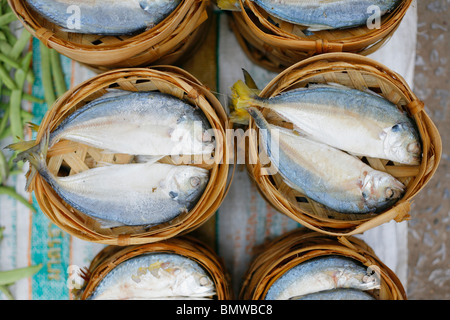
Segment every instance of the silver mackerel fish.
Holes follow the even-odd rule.
[[[173,96],[159,92],[134,92],[130,93],[117,93],[96,99],[71,114],[49,135],[49,148],[62,139],[74,141],[111,152],[150,156],[189,155],[210,154],[213,150],[211,127],[202,111]]]
[[[109,272],[100,282],[88,299],[91,300],[118,300],[175,299],[179,300],[210,299],[214,296],[216,292],[215,285],[208,273],[195,261],[186,257],[177,254],[161,253],[148,253],[127,260],[121,263]]]
[[[118,35],[131,34],[142,31],[155,26],[169,15],[179,4],[181,0],[129,0],[125,1],[121,0],[81,0],[77,1],[69,0],[26,0],[27,3],[42,16],[69,32],[89,34],[108,35]],[[75,23],[73,19],[79,19],[79,23]]]
[[[261,112],[254,108],[248,108],[250,113],[260,130],[260,137],[262,141],[262,145],[271,161],[285,181],[290,187],[304,194],[310,198],[340,213],[362,213],[379,212],[393,205],[402,195],[405,188],[402,183],[387,173],[373,169],[357,158],[327,145],[303,137],[287,129],[271,125],[266,121]]]
[[[373,6],[379,9],[380,16],[393,9],[401,0],[251,0],[270,14],[284,21],[296,24],[307,26],[310,31],[314,31],[336,29],[347,28],[365,25],[374,13]],[[239,5],[237,0],[218,0],[218,6],[223,9],[228,10],[236,10]]]
[[[380,280],[376,275],[369,273],[369,269],[356,260],[347,257],[336,255],[329,255],[308,260],[295,266],[287,271],[271,285],[266,294],[265,300],[278,300],[299,299],[303,296],[335,289],[341,289],[345,288],[349,289],[366,290],[377,289],[380,285]]]
[[[285,120],[290,122],[294,125],[294,129],[312,139],[329,145],[357,156],[366,156],[384,159],[410,165],[416,165],[420,164],[422,153],[420,137],[414,122],[406,113],[399,110],[396,105],[374,93],[358,90],[335,84],[312,85],[311,87],[297,89],[285,92],[268,99],[259,97],[240,80],[233,85],[234,103],[237,114],[245,115],[245,109],[253,105],[269,109],[275,112]]]

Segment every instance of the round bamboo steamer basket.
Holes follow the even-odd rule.
[[[85,300],[89,298],[95,290],[97,286],[109,272],[122,262],[140,255],[152,253],[171,253],[180,255],[188,258],[198,263],[207,273],[215,284],[216,294],[212,299],[219,300],[229,300],[233,298],[233,294],[230,283],[230,278],[222,260],[210,247],[190,236],[182,236],[154,243],[139,245],[135,245],[124,247],[112,246],[108,246],[98,253],[91,263],[88,269],[82,270],[82,275],[84,282],[81,289],[74,290],[75,297],[80,300]]]
[[[94,99],[101,97],[111,88],[129,91],[158,91],[172,95],[200,108],[208,119],[215,136],[215,148],[210,159],[193,159],[196,165],[209,170],[210,178],[202,196],[191,210],[166,223],[148,228],[141,226],[123,226],[112,228],[102,228],[96,220],[66,204],[44,179],[37,173],[31,181],[29,191],[34,191],[39,206],[51,221],[70,234],[87,241],[115,245],[128,245],[155,242],[188,232],[198,227],[214,214],[224,198],[232,179],[228,177],[228,147],[224,138],[226,129],[230,125],[223,107],[214,95],[196,79],[184,70],[173,66],[156,66],[152,68],[142,68],[120,69],[103,73],[88,80],[73,88],[60,97],[45,115],[37,132],[36,143],[40,141],[46,132],[52,132],[67,116]],[[101,153],[100,149],[94,148],[78,143],[66,140],[61,140],[47,151],[47,166],[53,174],[67,175],[84,171],[105,163],[123,164],[132,162],[134,155]],[[173,163],[173,159],[169,156],[160,160],[160,162]]]
[[[279,72],[297,62],[318,54],[332,52],[346,52],[367,55],[376,51],[393,35],[411,4],[412,0],[404,0],[392,11],[382,16],[380,20],[380,28],[369,29],[367,25],[345,29],[317,31],[310,35],[304,32],[307,27],[286,22],[270,15],[252,1],[246,0],[239,0],[241,7],[241,11],[233,11],[229,17],[229,23],[240,45],[248,57],[255,63],[271,71]],[[248,10],[243,10],[244,6]]]
[[[357,234],[392,220],[399,222],[410,218],[410,207],[414,197],[425,186],[435,173],[441,158],[442,150],[442,144],[440,135],[435,125],[425,111],[424,103],[419,100],[402,77],[376,61],[360,55],[348,53],[327,53],[304,60],[288,68],[277,76],[261,91],[259,95],[266,98],[272,97],[280,93],[306,86],[310,83],[336,83],[360,90],[370,89],[390,101],[409,114],[416,123],[421,138],[423,153],[420,165],[414,166],[401,164],[381,159],[366,157],[360,158],[374,168],[391,174],[406,186],[406,191],[402,198],[392,207],[378,214],[342,214],[328,208],[310,199],[286,185],[279,174],[271,175],[262,175],[261,171],[263,167],[259,158],[258,135],[250,135],[249,140],[247,169],[250,175],[254,180],[263,197],[279,211],[295,220],[304,226],[317,231],[336,236]],[[292,124],[285,121],[268,109],[263,109],[263,113],[269,122],[281,126],[292,128]],[[258,130],[253,120],[249,119],[249,127]]]
[[[305,228],[299,228],[277,238],[268,243],[252,261],[243,279],[239,298],[246,300],[263,300],[272,284],[290,269],[310,259],[332,255],[344,256],[355,260],[369,268],[367,273],[377,276],[380,285],[378,289],[367,290],[376,300],[406,300],[407,298],[403,285],[394,272],[390,269],[378,258],[370,247],[362,240],[352,236],[346,237],[335,237],[312,231]]]
[[[213,11],[209,0],[182,0],[178,7],[165,19],[156,26],[139,34],[131,35],[109,36],[73,33],[66,32],[56,25],[50,22],[32,10],[24,0],[17,1],[7,0],[10,6],[24,26],[31,34],[47,46],[72,59],[88,66],[98,72],[119,68],[138,67],[143,67],[151,65],[168,65],[182,63],[194,52],[204,39],[209,28],[210,19],[207,18]]]

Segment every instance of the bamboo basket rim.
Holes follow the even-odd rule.
[[[374,74],[385,83],[389,83],[391,87],[396,89],[401,98],[405,99],[406,108],[417,124],[423,145],[423,158],[417,172],[408,185],[406,193],[393,207],[373,216],[352,220],[339,221],[334,218],[329,219],[317,216],[311,212],[304,212],[293,206],[274,185],[268,176],[260,176],[261,163],[247,164],[247,168],[250,175],[254,180],[262,196],[277,209],[310,229],[332,235],[352,235],[357,234],[392,220],[399,222],[410,219],[409,211],[414,196],[425,187],[436,171],[442,155],[442,142],[438,130],[425,111],[423,102],[418,99],[406,82],[400,75],[374,60],[360,55],[349,53],[328,53],[305,59],[286,69],[269,82],[259,95],[267,98],[280,93],[279,87],[286,89],[301,81],[305,82],[319,75],[336,73],[342,70],[349,71],[363,71],[369,74]],[[257,158],[257,142],[251,140],[249,152],[253,159]],[[249,127],[257,130],[254,121],[250,118]],[[289,80],[289,75],[294,75]]]
[[[251,1],[245,0],[238,0],[242,11],[238,12],[234,12],[234,15],[242,14],[241,15],[249,27],[259,38],[263,39],[270,45],[287,49],[297,49],[300,47],[309,51],[316,51],[317,53],[336,52],[354,50],[357,48],[365,47],[385,37],[396,29],[413,0],[402,0],[401,4],[390,13],[379,29],[376,28],[368,31],[367,34],[334,40],[319,39],[315,40],[310,40],[285,31],[269,22],[266,18],[262,16],[259,10],[263,10]],[[273,34],[268,33],[258,27],[252,20],[247,13],[244,6],[244,3],[256,17],[264,27],[273,32]]]
[[[86,45],[75,43],[71,41],[59,38],[53,31],[46,28],[41,28],[35,17],[27,11],[31,10],[26,7],[19,1],[15,2],[18,6],[14,5],[14,1],[8,0],[14,13],[29,31],[36,37],[50,47],[52,43],[75,48],[78,47],[88,50],[98,51],[100,49],[94,45]],[[101,50],[114,49],[118,47],[124,47],[136,43],[145,46],[148,41],[147,36],[151,34],[155,31],[164,34],[163,32],[170,26],[174,25],[178,22],[180,22],[183,15],[192,3],[198,2],[198,0],[182,0],[182,3],[169,15],[157,25],[152,28],[131,36],[123,36],[127,38],[120,42],[107,44]],[[30,21],[29,21],[24,18],[25,13],[27,13],[26,18],[32,17]]]
[[[106,247],[97,254],[92,261],[84,278],[85,282],[80,296],[80,300],[84,300],[90,297],[103,278],[112,270],[121,263],[128,260],[143,254],[160,253],[174,253],[188,258],[196,262],[209,274],[215,285],[217,300],[228,300],[232,298],[233,294],[230,284],[230,278],[222,258],[206,244],[197,239],[188,235],[177,237],[160,241],[160,242],[122,247],[110,246]]]
[[[225,130],[231,125],[221,104],[213,94],[192,75],[178,67],[165,65],[148,68],[129,68],[113,70],[95,76],[81,83],[65,93],[44,116],[36,137],[36,145],[40,142],[45,132],[54,130],[64,117],[73,112],[75,107],[96,93],[105,94],[104,89],[115,83],[128,84],[132,81],[146,79],[158,84],[156,89],[165,93],[174,88],[186,99],[194,100],[197,106],[202,109],[216,134],[216,150],[214,156],[215,160],[210,169],[210,179],[202,196],[195,207],[187,214],[183,214],[167,223],[147,231],[135,233],[131,232],[106,234],[106,230],[100,231],[91,224],[85,225],[92,219],[64,203],[55,192],[38,173],[30,183],[30,191],[34,191],[39,205],[44,213],[56,224],[65,231],[84,240],[107,244],[122,245],[138,244],[158,241],[188,232],[206,222],[215,212],[220,205],[229,189],[233,176],[229,177],[229,167],[226,161],[229,156],[229,151],[225,137]]]
[[[13,11],[26,29],[46,46],[54,49],[72,59],[88,65],[112,68],[122,68],[132,66],[146,66],[175,51],[185,48],[188,44],[192,46],[196,45],[189,40],[201,26],[207,28],[204,22],[208,20],[208,13],[211,9],[210,0],[182,0],[177,8],[161,22],[152,28],[137,34],[117,36],[91,35],[61,31],[61,27],[54,24],[37,14],[23,1],[8,1]]]
[[[280,72],[299,61],[318,54],[333,52],[347,52],[356,53],[366,56],[378,50],[388,42],[399,26],[411,4],[413,0],[404,0],[392,11],[384,15],[381,20],[381,28],[369,29],[365,26],[344,29],[321,31],[312,35],[303,35],[302,26],[282,21],[268,14],[254,2],[247,0],[241,0],[239,4],[241,7],[241,11],[234,11],[228,12],[228,22],[240,46],[250,60],[264,68],[274,72]],[[242,10],[248,4],[249,11]]]
[[[333,236],[310,230],[306,228],[298,228],[284,234],[266,243],[259,253],[254,256],[243,278],[243,283],[239,295],[242,299],[263,299],[272,284],[291,268],[308,260],[329,255],[337,255],[347,257],[358,261],[367,267],[372,267],[379,273],[381,282],[380,295],[385,298],[390,297],[399,300],[407,299],[405,289],[395,273],[380,260],[373,250],[364,240],[351,236]]]

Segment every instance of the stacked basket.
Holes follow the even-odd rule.
[[[71,33],[52,23],[33,11],[25,1],[8,1],[13,10],[29,32],[47,46],[72,59],[87,65],[98,71],[103,71],[116,68],[146,66],[153,64],[172,64],[179,63],[187,59],[196,49],[205,37],[211,20],[207,18],[211,10],[210,1],[183,0],[177,8],[165,19],[155,27],[135,35],[107,36],[75,33]]]
[[[176,254],[190,259],[198,263],[209,275],[212,279],[214,283],[216,293],[212,299],[223,300],[230,300],[233,296],[229,283],[230,282],[222,261],[210,248],[201,242],[191,237],[183,236],[150,244],[138,245],[123,247],[108,246],[101,251],[92,261],[87,271],[84,271],[84,283],[80,291],[77,291],[78,298],[82,300],[88,299],[101,281],[117,266],[121,263],[132,258],[147,254],[163,253]]]
[[[239,297],[246,300],[257,300],[264,299],[268,290],[272,284],[290,269],[311,259],[333,255],[338,256],[346,257],[357,261],[379,276],[379,288],[371,290],[370,294],[378,300],[406,300],[406,294],[402,285],[398,278],[387,266],[383,264],[368,245],[363,241],[354,237],[338,237],[328,236],[321,233],[298,229],[281,236],[267,244],[262,251],[252,262],[245,276]]]
[[[345,29],[325,30],[309,34],[305,32],[306,27],[287,22],[270,15],[252,1],[244,0],[239,0],[241,10],[232,12],[229,23],[244,51],[252,61],[270,70],[277,72],[281,71],[299,61],[318,54],[330,52],[347,52],[365,55],[372,53],[382,46],[392,35],[399,25],[410,5],[413,0],[403,0],[393,11],[381,16],[380,27],[369,29],[366,25]]]
[[[222,106],[212,93],[188,73],[176,67],[164,66],[164,67],[124,69],[107,72],[84,82],[70,90],[58,100],[42,121],[38,131],[36,143],[40,141],[46,132],[51,132],[67,117],[76,110],[94,99],[101,97],[111,88],[132,92],[145,91],[158,91],[172,95],[200,108],[206,116],[214,131],[216,147],[212,155],[213,159],[206,165],[199,164],[210,171],[210,179],[204,192],[194,208],[167,223],[148,228],[147,226],[124,226],[112,228],[102,228],[98,221],[80,212],[63,201],[40,175],[35,176],[30,185],[30,190],[34,191],[39,205],[47,216],[57,225],[69,233],[87,241],[117,245],[125,245],[154,242],[172,237],[190,231],[203,223],[212,216],[220,205],[226,193],[228,178],[228,147],[224,138],[228,122]],[[119,164],[128,163],[133,159],[129,155],[119,154],[102,154],[99,149],[76,143],[63,140],[47,151],[47,164],[50,171],[56,175],[60,172],[72,174],[87,170],[105,162]],[[160,161],[171,161],[169,156]]]
[[[362,90],[369,89],[376,92],[408,113],[414,120],[418,128],[422,143],[423,153],[421,162],[419,166],[403,165],[385,160],[370,158],[365,159],[372,168],[389,173],[402,182],[406,187],[406,192],[400,200],[393,207],[378,214],[344,214],[328,209],[288,186],[279,175],[261,175],[261,167],[259,144],[251,135],[248,150],[250,160],[247,166],[250,175],[256,183],[263,196],[277,209],[310,229],[332,235],[351,235],[360,233],[394,219],[399,222],[409,218],[410,206],[413,198],[427,183],[431,178],[436,170],[441,157],[442,147],[439,133],[424,109],[424,105],[411,90],[401,76],[375,61],[359,55],[346,53],[329,53],[309,58],[294,65],[282,72],[269,83],[260,93],[261,97],[272,97],[282,92],[304,87],[311,83],[337,83],[348,87]],[[264,110],[265,115],[269,122],[282,126],[289,127],[290,123],[271,112]],[[250,119],[249,127],[257,130],[255,123]]]
[[[365,243],[351,236],[393,220],[399,222],[409,218],[410,205],[414,197],[428,182],[436,171],[442,153],[439,133],[424,109],[424,105],[411,90],[401,76],[375,61],[362,56],[375,51],[393,34],[413,0],[405,0],[393,11],[382,18],[381,28],[370,30],[365,26],[343,30],[321,31],[309,36],[302,28],[270,16],[251,1],[239,0],[241,11],[232,13],[231,25],[243,49],[253,61],[271,70],[282,71],[258,94],[265,98],[312,84],[335,83],[361,90],[369,89],[384,97],[413,118],[419,132],[423,150],[421,164],[416,166],[407,166],[385,160],[366,157],[362,159],[375,169],[389,173],[406,185],[406,193],[394,206],[378,214],[344,214],[330,210],[288,186],[279,175],[263,175],[258,139],[250,135],[247,152],[247,169],[264,198],[279,211],[315,232],[295,231],[272,242],[261,255],[254,260],[247,274],[241,292],[241,299],[262,299],[272,283],[291,267],[315,257],[332,254],[350,257],[367,266],[377,266],[381,276],[381,288],[371,294],[378,299],[406,299],[405,291],[394,273],[382,263]],[[104,250],[92,261],[80,299],[88,298],[100,281],[117,265],[133,257],[152,252],[168,252],[180,254],[198,262],[213,277],[217,290],[217,299],[228,299],[232,297],[225,269],[215,253],[197,241],[183,236],[208,220],[216,211],[224,199],[229,185],[229,153],[231,146],[227,144],[226,132],[232,125],[223,107],[211,91],[190,74],[176,67],[170,66],[188,57],[205,36],[210,1],[184,0],[158,27],[133,36],[99,36],[69,33],[33,13],[25,1],[9,1],[10,5],[27,29],[43,43],[68,57],[101,71],[113,69],[80,84],[61,96],[45,116],[37,133],[36,144],[40,143],[47,132],[52,132],[64,119],[93,100],[103,96],[111,89],[133,92],[157,91],[174,96],[200,109],[206,117],[215,133],[216,150],[210,156],[215,160],[199,166],[209,170],[210,179],[204,192],[193,209],[168,222],[154,226],[123,226],[111,228],[103,228],[99,222],[66,203],[39,173],[31,180],[30,191],[34,191],[39,206],[52,222],[70,234],[87,241],[111,245]],[[132,162],[132,156],[124,154],[104,154],[98,149],[74,142],[61,141],[48,150],[46,162],[50,172],[56,175],[70,175],[94,168],[99,163],[125,164]],[[272,112],[265,110],[264,115],[269,122],[290,128],[289,123]],[[250,118],[249,127],[258,130],[255,124]],[[171,163],[167,157],[160,161]],[[152,68],[139,68],[153,64]]]

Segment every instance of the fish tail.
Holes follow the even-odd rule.
[[[249,72],[242,68],[243,73],[244,77],[245,84],[250,88],[258,90],[257,84],[256,83],[252,77]]]
[[[39,128],[39,125],[35,124],[31,122],[29,122],[27,123],[29,127],[30,127],[32,131],[37,132],[38,132]]]
[[[230,108],[231,112],[230,117],[233,122],[238,123],[247,124],[249,117],[248,112],[245,110],[253,105],[259,105],[258,96],[255,89],[251,89],[248,85],[241,80],[239,80],[231,87],[232,95]]]
[[[36,142],[35,140],[31,140],[29,141],[20,141],[16,143],[11,144],[6,147],[7,148],[13,151],[15,151],[22,152],[31,148],[35,146]]]
[[[241,7],[240,9],[239,1],[237,0],[217,0],[217,5],[221,10],[240,11]]]
[[[35,140],[27,141],[21,141],[7,146],[8,149],[19,152],[15,158],[14,162],[24,161],[28,161],[30,164],[30,171],[27,177],[26,185],[25,189],[29,191],[29,187],[37,172],[45,171],[46,165],[46,159],[49,139],[46,133],[38,145]]]

